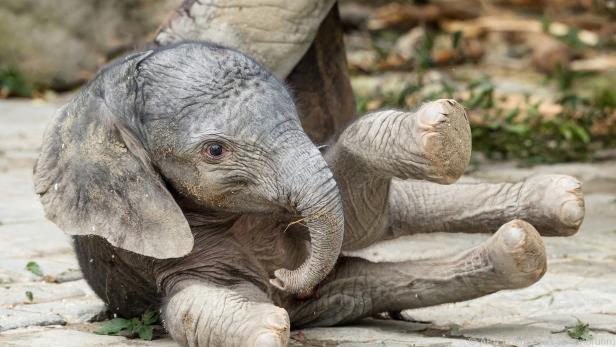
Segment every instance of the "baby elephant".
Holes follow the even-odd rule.
[[[292,97],[284,85],[253,60],[236,51],[205,43],[190,42],[135,54],[103,69],[76,97],[61,109],[45,133],[42,151],[35,168],[35,186],[49,219],[74,238],[75,248],[86,280],[114,313],[133,318],[149,307],[160,308],[164,325],[173,339],[183,346],[286,346],[290,328],[344,324],[378,313],[471,299],[501,290],[528,286],[538,280],[546,270],[545,248],[533,223],[543,235],[571,235],[579,228],[584,212],[580,183],[568,176],[538,176],[517,184],[452,184],[463,172],[470,158],[470,131],[465,109],[453,100],[439,100],[422,105],[416,112],[386,111],[363,116],[344,131],[323,154],[303,130]],[[439,259],[398,263],[372,263],[362,259],[338,255],[398,235],[439,231],[490,232],[499,229],[488,241],[463,253]]]

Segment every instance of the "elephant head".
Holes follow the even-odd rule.
[[[133,55],[105,68],[68,104],[61,109],[46,131],[41,154],[35,167],[35,186],[49,218],[69,235],[99,235],[116,247],[159,259],[181,257],[192,251],[193,237],[186,215],[187,211],[210,215],[287,212],[300,215],[308,229],[311,240],[311,252],[303,264],[295,270],[278,269],[271,283],[286,291],[298,293],[315,285],[331,270],[339,255],[343,234],[343,213],[337,186],[330,170],[317,148],[303,131],[292,99],[283,85],[255,61],[238,52],[210,44],[191,42]]]

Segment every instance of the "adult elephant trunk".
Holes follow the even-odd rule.
[[[311,144],[308,150],[290,156],[285,167],[287,172],[282,175],[281,182],[280,198],[301,214],[301,221],[308,229],[311,241],[311,249],[308,257],[296,270],[279,269],[274,272],[275,278],[271,280],[272,284],[282,290],[296,294],[301,294],[315,287],[333,268],[340,253],[344,231],[344,218],[342,204],[337,185],[327,164],[316,147]]]

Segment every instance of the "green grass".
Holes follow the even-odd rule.
[[[590,324],[584,323],[578,319],[576,325],[566,330],[568,336],[572,338],[573,339],[585,341],[589,341],[593,339],[589,325]]]
[[[571,88],[577,76],[564,82],[554,81],[561,86],[556,102],[562,106],[562,111],[554,117],[545,117],[539,113],[539,103],[532,103],[527,96],[524,103],[512,109],[501,109],[494,95],[495,87],[488,78],[459,83],[455,86],[444,82],[429,94],[422,94],[423,86],[416,84],[408,84],[397,93],[379,94],[357,97],[357,110],[359,115],[365,113],[371,100],[381,100],[381,108],[410,108],[406,100],[410,96],[419,103],[440,98],[455,98],[476,115],[480,115],[480,120],[475,119],[471,124],[473,145],[473,150],[484,153],[489,159],[514,159],[530,164],[551,163],[573,161],[589,161],[596,150],[616,145],[616,128],[604,135],[592,136],[593,122],[607,118],[616,108],[616,91],[608,87],[597,87],[593,93],[588,96],[577,95]],[[458,97],[461,91],[467,91],[464,98]]]
[[[44,276],[44,274],[41,268],[38,263],[34,262],[35,261],[31,261],[26,264],[26,270],[37,276],[42,277]]]
[[[116,335],[132,338],[138,337],[143,340],[153,340],[154,325],[159,324],[159,314],[155,311],[151,310],[147,310],[140,318],[125,319],[123,318],[114,318],[104,323],[95,333],[102,335]]]
[[[25,78],[18,70],[10,69],[0,69],[0,90],[1,94],[8,96],[31,97],[34,92],[34,88],[28,84]]]
[[[433,54],[436,36],[442,32],[435,28],[426,26],[424,35],[414,46],[413,68],[417,76],[416,80],[408,83],[395,93],[375,93],[371,95],[356,95],[358,115],[376,108],[413,108],[424,102],[441,98],[453,98],[462,103],[473,116],[471,126],[474,151],[483,152],[489,159],[517,160],[523,163],[532,164],[592,160],[594,152],[602,149],[616,147],[616,120],[610,119],[616,116],[616,90],[612,82],[615,75],[573,71],[565,67],[559,67],[551,74],[546,76],[545,84],[555,87],[555,94],[548,105],[555,103],[563,107],[557,114],[548,117],[540,113],[541,103],[527,96],[525,101],[513,107],[495,100],[495,86],[488,77],[470,81],[458,81],[442,82],[440,88],[430,87],[431,92],[426,94],[427,86],[422,85],[422,76],[430,69],[434,67]],[[390,29],[371,33],[374,48],[381,59],[385,59],[400,34]],[[578,30],[572,29],[558,38],[575,50],[587,47],[579,39]],[[451,36],[451,44],[455,49],[459,48],[463,39],[463,32],[453,32]],[[552,22],[544,17],[543,26],[546,31]],[[371,74],[378,73],[377,67]]]

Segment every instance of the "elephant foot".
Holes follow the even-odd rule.
[[[570,176],[562,175],[538,175],[529,178],[521,185],[519,198],[520,214],[540,231],[542,235],[551,236],[570,236],[578,231],[582,223],[585,212],[583,194],[580,181]]]
[[[257,312],[254,322],[258,323],[259,327],[255,329],[256,333],[246,341],[247,346],[262,347],[283,347],[287,346],[290,333],[290,325],[288,315],[285,309],[277,308],[274,312],[271,307],[268,307],[268,312]]]
[[[243,283],[234,289],[222,287],[205,282],[198,282],[180,290],[164,300],[166,304],[163,311],[163,319],[166,329],[174,340],[182,346],[193,346],[197,347],[216,346],[227,347],[242,346],[265,347],[283,347],[287,345],[290,334],[290,323],[288,314],[286,310],[263,300],[268,300],[266,294],[251,284]]]
[[[421,151],[430,162],[431,169],[427,180],[443,184],[450,184],[456,181],[463,173],[469,162],[471,153],[471,133],[468,118],[463,106],[451,99],[440,99],[423,105],[416,113],[415,138],[419,140]]]
[[[370,177],[426,180],[449,185],[462,175],[470,159],[471,147],[471,133],[467,115],[463,107],[452,99],[443,99],[423,104],[416,112],[407,112],[396,110],[386,110],[365,115],[345,130],[332,150],[328,152],[328,162],[344,173],[357,172],[359,168],[369,172]]]
[[[502,282],[503,289],[511,289],[527,287],[540,279],[547,269],[547,265],[546,254],[544,244],[537,230],[530,224],[522,220],[517,219],[509,222],[505,224],[490,238],[485,246],[490,263],[493,267],[495,272],[502,278]]]

